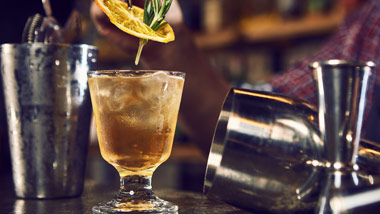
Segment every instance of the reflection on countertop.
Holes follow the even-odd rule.
[[[206,163],[206,159],[196,147],[191,144],[183,143],[175,143],[173,149],[171,157],[158,168],[154,174],[153,179],[153,189],[158,196],[166,200],[173,202],[179,206],[179,213],[209,213],[213,214],[234,213],[250,213],[224,203],[215,201],[208,200],[202,193],[203,180]],[[119,177],[115,169],[101,158],[98,147],[93,144],[90,147],[87,160],[87,168],[84,192],[80,197],[48,200],[29,200],[17,199],[14,192],[10,173],[2,174],[0,176],[0,213],[12,213],[16,214],[27,213],[39,213],[37,214],[52,213],[56,214],[63,213],[67,214],[74,213],[91,213],[92,206],[100,202],[109,200],[114,197],[119,187]]]

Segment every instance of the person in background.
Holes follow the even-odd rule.
[[[380,44],[380,0],[341,0],[342,5],[346,11],[346,17],[339,27],[336,33],[332,35],[315,55],[306,58],[291,66],[284,72],[271,78],[270,84],[275,92],[298,98],[303,99],[315,105],[317,104],[317,100],[313,80],[312,73],[308,66],[310,62],[332,59],[340,59],[350,61],[372,61],[377,65],[372,74],[368,91],[368,95],[365,116],[364,116],[362,137],[376,142],[380,142],[380,131],[379,127],[380,121],[380,97],[379,93],[380,85],[380,49],[378,48]]]
[[[380,97],[376,92],[375,88],[379,87],[380,82],[379,78],[380,66],[380,0],[341,0],[341,4],[346,10],[346,17],[335,34],[331,36],[315,55],[301,60],[284,71],[276,75],[268,82],[271,86],[273,92],[304,100],[316,105],[316,94],[311,71],[308,67],[309,62],[333,59],[339,59],[351,61],[372,61],[379,65],[375,70],[370,83],[367,103],[366,114],[368,121],[364,121],[364,128],[362,133],[366,139],[380,142],[380,132],[375,129],[379,126],[374,125],[380,118],[380,105],[374,97]],[[230,83],[226,82],[219,74],[214,71],[207,59],[196,46],[190,33],[183,21],[181,10],[176,0],[174,0],[166,19],[173,27],[176,37],[176,41],[166,44],[152,42],[147,44],[141,58],[141,66],[146,69],[162,69],[183,71],[187,74],[179,120],[180,125],[191,138],[197,143],[204,153],[208,154],[217,120],[225,97],[231,87]],[[138,40],[121,31],[111,24],[106,16],[96,5],[92,3],[91,10],[91,16],[99,33],[129,53],[136,53]],[[137,5],[143,1],[136,1]]]

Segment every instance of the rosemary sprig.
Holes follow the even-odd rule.
[[[172,3],[172,0],[145,0],[144,9],[144,13],[143,22],[155,31],[156,31],[167,23],[164,19]],[[143,47],[149,41],[146,39],[140,39],[139,42],[139,46],[135,61],[135,65],[137,65],[139,61]]]

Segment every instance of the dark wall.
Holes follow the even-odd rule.
[[[1,1],[0,10],[0,44],[7,43],[20,43],[23,29],[28,17],[38,13],[45,15],[42,4],[42,0],[12,0],[8,1]],[[9,149],[7,131],[7,123],[4,100],[2,82],[0,76],[0,174],[9,172],[11,168],[10,166]],[[53,15],[61,25],[64,25],[74,5],[74,0],[50,0],[53,13]]]
[[[0,8],[0,43],[13,43],[20,42],[23,29],[25,24],[28,17],[38,13],[45,15],[42,4],[42,0],[13,0],[9,1],[2,1]],[[63,25],[65,22],[74,4],[74,0],[50,0],[54,17]]]

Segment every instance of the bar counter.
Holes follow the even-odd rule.
[[[80,197],[57,199],[42,200],[36,199],[18,199],[15,195],[13,187],[12,176],[10,172],[0,174],[0,214],[42,214],[46,213],[53,214],[57,214],[61,213],[70,214],[92,213],[92,207],[98,203],[112,199],[116,194],[118,190],[118,176],[116,171],[102,159],[96,149],[90,149],[88,159],[84,191]],[[172,158],[159,167],[153,176],[153,189],[157,196],[174,203],[179,206],[179,213],[187,214],[188,213],[207,213],[214,214],[232,213],[243,214],[248,212],[227,204],[220,202],[208,200],[201,192],[202,173],[204,173],[204,159],[196,155],[196,151],[190,152],[188,147],[179,147],[173,148]]]
[[[106,201],[114,197],[117,191],[113,186],[99,185],[86,181],[84,193],[79,197],[63,199],[43,200],[27,199],[29,200],[17,199],[13,191],[13,185],[9,175],[5,178],[2,178],[0,186],[1,191],[0,208],[0,213],[4,214],[9,213],[19,214],[23,213],[32,214],[36,213],[37,214],[52,213],[57,214],[62,213],[69,214],[92,213],[92,206],[102,201]],[[156,194],[162,198],[173,202],[179,206],[179,213],[208,213],[212,214],[235,213],[242,214],[247,212],[226,204],[219,202],[208,200],[205,196],[200,193],[186,191],[168,190],[155,190]]]

